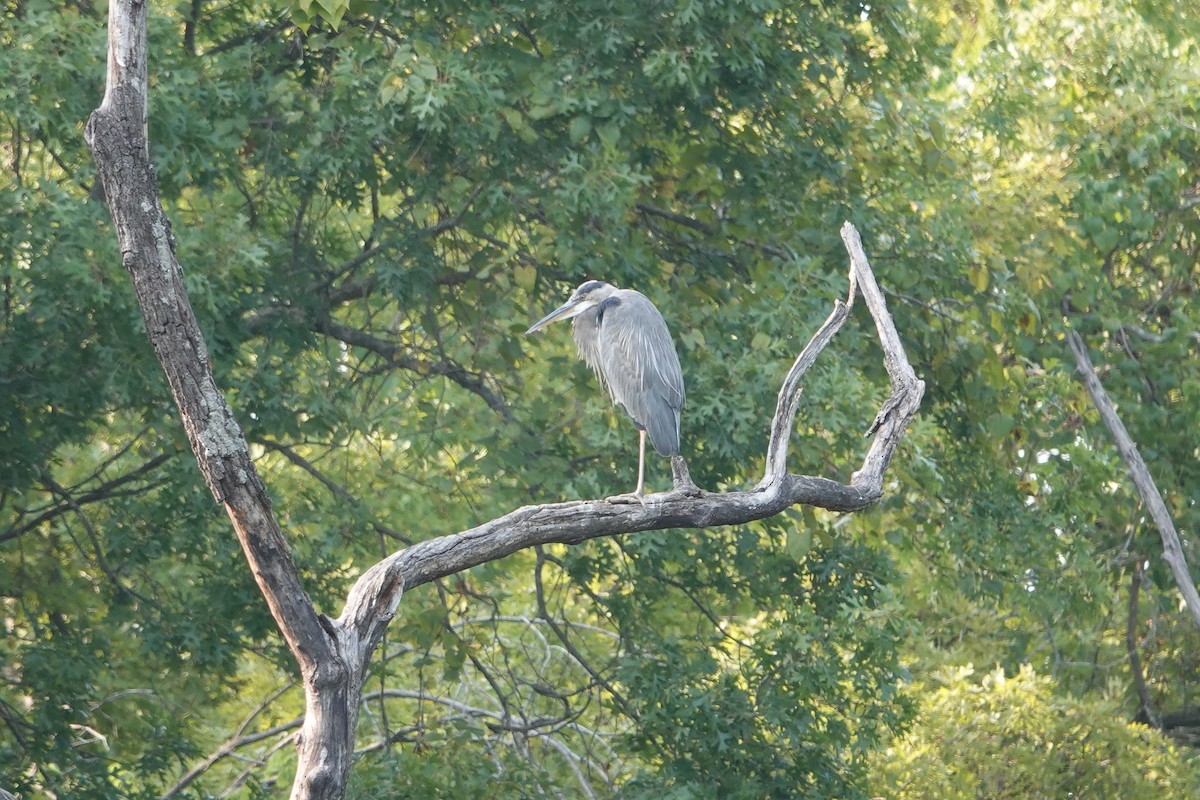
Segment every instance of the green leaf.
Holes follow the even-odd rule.
[[[975,291],[982,294],[988,290],[990,281],[990,272],[986,265],[982,264],[974,264],[968,268],[968,274],[970,282]]]
[[[513,278],[516,286],[526,292],[531,293],[536,283],[537,276],[537,272],[536,268],[530,265],[518,265],[513,268]]]
[[[786,550],[789,556],[797,560],[801,559],[807,555],[812,548],[813,544],[813,536],[811,530],[807,529],[789,530],[786,536]]]
[[[590,118],[583,116],[576,116],[572,118],[569,127],[569,137],[572,143],[578,144],[586,138],[592,129],[592,123]]]
[[[349,0],[315,0],[315,4],[317,8],[320,17],[325,20],[336,30],[349,8]]]

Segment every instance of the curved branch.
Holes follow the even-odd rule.
[[[578,544],[593,538],[669,528],[702,528],[740,524],[770,517],[798,503],[839,511],[857,511],[874,504],[882,493],[867,487],[843,484],[820,477],[788,475],[765,489],[722,493],[701,492],[695,497],[674,493],[647,495],[644,504],[622,504],[601,500],[526,506],[471,529],[418,543],[379,562],[359,578],[338,621],[365,633],[390,620],[401,592],[536,545],[555,544]],[[360,633],[364,645],[368,639]]]
[[[293,800],[339,800],[345,793],[367,665],[405,590],[538,544],[582,542],[592,538],[656,529],[738,524],[771,516],[799,503],[840,511],[860,510],[882,496],[882,478],[902,434],[918,408],[924,385],[911,371],[853,226],[845,225],[842,234],[851,258],[849,303],[836,303],[830,319],[798,359],[785,383],[772,431],[766,477],[755,490],[715,494],[697,490],[649,496],[642,505],[593,501],[527,506],[467,531],[420,542],[385,558],[362,575],[351,590],[338,621],[318,614],[306,594],[243,433],[214,380],[205,343],[187,295],[171,232],[148,153],[146,0],[111,0],[109,7],[109,61],[105,96],[85,129],[116,230],[123,262],[131,277],[149,339],[164,370],[197,463],[215,499],[225,507],[254,576],[276,622],[298,662],[305,690],[306,712],[299,735]],[[868,432],[878,434],[850,484],[786,472],[786,441],[790,435],[802,375],[847,318],[858,285],[876,322],[893,391]],[[456,381],[484,397],[506,418],[509,412],[482,380],[449,361],[418,365]],[[371,341],[327,318],[318,322],[326,332],[358,346],[387,350],[387,342]]]
[[[469,530],[417,543],[382,560],[362,574],[351,591],[337,623],[355,632],[362,656],[369,655],[394,614],[403,591],[536,545],[580,543],[597,537],[673,528],[702,528],[739,524],[770,517],[798,503],[843,512],[865,509],[882,497],[882,477],[906,428],[919,407],[924,387],[910,366],[855,229],[847,222],[841,232],[851,258],[850,289],[847,302],[836,301],[833,313],[802,352],[785,380],[771,432],[766,476],[753,491],[672,493],[649,495],[642,504],[618,504],[605,501],[583,501],[527,506]],[[800,389],[800,379],[847,318],[858,287],[876,323],[893,390],[868,432],[877,434],[861,466],[848,485],[820,477],[792,475],[785,470],[786,449]]]
[[[591,767],[592,765],[569,748],[555,737],[547,735],[539,735],[537,731],[532,733],[535,740],[544,742],[561,754],[574,775],[585,797],[589,800],[597,800],[598,796],[581,768],[580,763]]]

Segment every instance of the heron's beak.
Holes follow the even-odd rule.
[[[562,305],[531,326],[526,332],[527,336],[558,320],[573,318],[588,309],[592,304],[572,298]]]

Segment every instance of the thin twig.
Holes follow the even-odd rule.
[[[572,643],[566,631],[558,625],[549,614],[545,600],[542,576],[542,572],[545,561],[542,547],[535,548],[537,558],[534,574],[538,613],[562,644],[567,653],[587,672],[596,683],[607,691],[624,714],[635,720],[638,718],[638,714],[619,691],[589,663]]]
[[[1134,568],[1131,576],[1125,639],[1132,674],[1139,699],[1140,707],[1138,716],[1143,717],[1153,727],[1161,729],[1161,722],[1153,710],[1147,686],[1143,674],[1136,632],[1139,602],[1139,591],[1143,577],[1143,561],[1139,558],[1134,561]]]
[[[76,497],[71,497],[72,490],[63,490],[59,495],[63,499],[48,508],[37,516],[23,524],[0,531],[0,543],[17,538],[45,523],[59,516],[88,504],[123,497],[133,496],[146,492],[163,485],[163,481],[154,481],[137,488],[118,491],[119,488],[156,469],[174,456],[169,453],[162,453],[130,472],[102,484]]]

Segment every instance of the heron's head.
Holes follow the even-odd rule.
[[[579,286],[571,295],[565,303],[531,326],[525,333],[529,334],[535,332],[556,321],[575,317],[589,309],[598,305],[605,299],[618,291],[617,288],[607,283],[595,280],[589,280]]]

